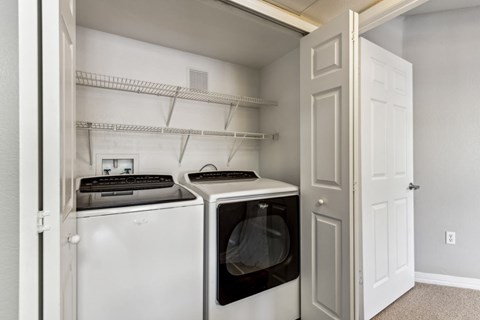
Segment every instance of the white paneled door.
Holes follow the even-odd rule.
[[[42,12],[43,96],[43,203],[44,210],[50,215],[44,221],[51,229],[43,233],[43,319],[54,320],[76,320],[76,244],[79,240],[76,234],[76,228],[74,164],[75,158],[75,7],[75,0],[51,0],[43,2]]]
[[[361,101],[361,161],[362,237],[363,309],[363,319],[370,319],[414,286],[413,202],[413,191],[408,187],[413,180],[413,113],[412,90],[412,64],[361,37],[360,41],[361,69],[360,89]]]
[[[358,14],[349,11],[316,30],[301,40],[301,141],[301,319],[306,320],[325,320],[340,319],[344,320],[353,319],[353,149],[354,112],[356,107],[357,44]]]

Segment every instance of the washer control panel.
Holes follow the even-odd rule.
[[[172,176],[168,175],[113,175],[111,176],[100,176],[88,178],[82,178],[80,184],[79,192],[92,192],[110,190],[134,190],[141,189],[160,188],[171,187],[175,184]]]

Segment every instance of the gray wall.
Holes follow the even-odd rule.
[[[280,104],[276,107],[265,107],[261,108],[260,117],[260,132],[277,132],[281,135],[279,141],[262,141],[260,152],[260,172],[263,177],[284,181],[299,186],[300,182],[300,109],[299,105],[300,99],[300,66],[299,49],[295,49],[272,63],[261,70],[261,97],[277,101]]]
[[[423,187],[415,194],[415,229],[416,271],[466,277],[480,278],[480,77],[480,8],[470,8],[465,10],[451,11],[407,17],[405,21],[404,40],[404,57],[414,65],[414,145],[415,181]],[[457,244],[453,246],[445,245],[444,234],[446,230],[455,231],[457,235]]]
[[[363,37],[370,41],[395,54],[403,58],[404,25],[404,17],[399,17],[384,24],[361,35]]]
[[[0,0],[0,7],[0,180],[2,184],[0,195],[0,300],[0,320],[12,320],[18,318],[18,277],[19,197],[18,171],[19,167],[18,126],[18,14],[17,0]]]

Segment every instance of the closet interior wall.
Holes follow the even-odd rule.
[[[189,68],[208,72],[208,90],[227,94],[256,97],[260,97],[260,71],[256,69],[115,35],[77,26],[77,70],[180,86],[189,87],[188,80]],[[89,165],[88,138],[86,130],[77,130],[77,176],[99,175],[97,159],[102,155],[125,157],[135,155],[138,160],[137,173],[163,173],[177,175],[187,171],[195,171],[207,163],[213,163],[219,168],[227,168],[227,161],[234,142],[233,138],[217,137],[191,137],[182,162],[179,165],[180,149],[185,137],[174,135],[161,135],[140,133],[92,132],[93,166]],[[104,123],[144,125],[165,127],[171,102],[171,98],[77,86],[77,120]],[[224,105],[177,99],[170,126],[176,128],[199,129],[223,131],[229,107]],[[259,141],[246,139],[227,169],[240,169],[259,170]],[[227,131],[259,132],[259,109],[239,107]]]
[[[1,0],[0,5],[0,68],[1,72],[0,81],[0,135],[1,139],[0,146],[0,178],[2,182],[2,191],[0,197],[0,207],[2,208],[0,230],[0,255],[1,259],[0,268],[0,320],[11,320],[18,319],[19,265],[19,163],[20,156],[19,145],[19,63],[18,6],[18,2],[14,0]]]
[[[265,140],[261,142],[260,157],[260,170],[263,176],[268,178],[280,180],[299,186],[300,182],[300,103],[300,64],[299,49],[295,49],[266,66],[261,69],[261,97],[278,101],[278,106],[274,108],[262,108],[260,111],[260,132],[278,132],[281,138],[277,141]]]
[[[391,52],[400,57],[404,58],[404,43],[403,45],[404,37],[404,23],[405,19],[402,15],[377,27],[361,35],[361,36],[374,43]]]

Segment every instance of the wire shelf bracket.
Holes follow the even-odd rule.
[[[189,133],[188,135],[186,135],[185,141],[182,141],[181,146],[181,148],[179,160],[179,164],[181,164],[183,160],[185,153],[187,147],[191,136]]]
[[[229,113],[228,113],[224,129],[227,130],[232,120],[235,113],[236,112],[240,102],[238,100],[234,107],[233,102],[231,105],[230,103]]]
[[[229,166],[231,161],[234,157],[235,155],[238,151],[245,140],[245,137],[244,137],[240,139],[239,143],[235,143],[237,142],[234,140],[231,151],[230,152],[227,162],[227,167]]]
[[[178,96],[178,94],[181,88],[179,87],[177,87],[177,89],[175,93],[174,97],[172,97],[171,105],[169,111],[168,117],[167,119],[166,126],[169,127],[170,125],[171,120],[175,106],[176,101]]]
[[[88,141],[89,159],[89,164],[91,168],[93,165],[93,158],[92,145],[92,141],[91,132],[92,124],[90,121],[88,124],[87,122],[88,132]]]

